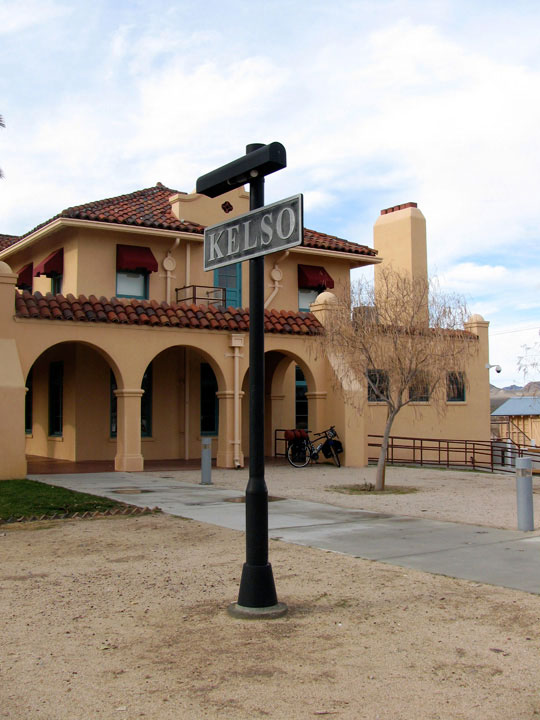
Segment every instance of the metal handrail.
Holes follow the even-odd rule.
[[[201,304],[205,305],[209,304],[226,305],[226,289],[222,287],[205,286],[195,285],[189,285],[175,289],[177,303],[185,302],[197,305]]]
[[[419,438],[390,436],[387,455],[387,464],[406,464],[454,467],[466,467],[493,472],[513,472],[516,458],[525,456],[539,457],[539,448],[531,445],[518,444],[509,439],[489,441],[475,441],[463,439]],[[368,435],[368,447],[381,448],[382,435]],[[378,457],[369,455],[368,461],[376,461]]]

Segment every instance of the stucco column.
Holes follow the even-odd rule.
[[[3,410],[0,414],[0,435],[2,439],[2,455],[0,463],[0,480],[25,477],[27,470],[25,451],[25,383],[15,339],[13,339],[15,290],[17,276],[6,263],[0,262],[0,406]]]
[[[490,361],[489,352],[489,323],[480,314],[473,314],[464,325],[466,330],[478,336],[478,352],[471,357],[468,361],[466,370],[469,387],[474,387],[474,394],[476,405],[476,412],[478,420],[477,429],[477,439],[490,439],[490,393],[489,389],[490,371],[489,365]],[[496,362],[496,358],[491,361]]]
[[[334,419],[330,417],[326,407],[327,393],[323,391],[316,391],[312,392],[306,391],[306,397],[308,401],[308,427],[314,431],[321,431],[324,429],[335,423]]]
[[[285,398],[285,394],[279,394],[273,393],[266,396],[266,402],[267,418],[265,424],[268,430],[269,434],[266,445],[265,454],[273,457],[275,454],[275,450],[274,435],[275,429],[284,428],[283,411],[283,407]]]
[[[144,390],[140,389],[118,389],[114,391],[117,401],[117,453],[115,459],[115,471],[140,471],[144,469],[144,460],[141,450],[141,400]]]
[[[217,467],[234,468],[235,464],[234,411],[234,401],[235,395],[233,390],[227,390],[223,391],[218,391],[216,395],[219,401],[219,426],[218,444],[216,460]],[[236,449],[239,454],[240,465],[243,466],[244,458],[240,446]]]

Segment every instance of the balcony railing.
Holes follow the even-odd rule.
[[[221,305],[225,305],[226,297],[226,289],[221,287],[217,287],[191,285],[180,288],[175,288],[176,298],[177,303],[184,302],[197,305],[206,305],[210,304]]]

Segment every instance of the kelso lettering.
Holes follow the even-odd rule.
[[[298,195],[264,207],[218,225],[207,228],[204,234],[204,269],[208,270],[278,251],[301,244],[303,233],[303,197]]]

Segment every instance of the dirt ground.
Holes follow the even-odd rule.
[[[240,620],[229,617],[225,607],[236,599],[244,554],[244,534],[165,515],[141,517],[59,521],[0,526],[0,613],[2,632],[0,671],[0,717],[21,720],[87,720],[120,718],[156,720],[272,718],[278,720],[318,718],[389,720],[532,719],[540,715],[540,596],[428,574],[270,540],[270,553],[279,599],[290,607],[287,617],[273,620]],[[352,498],[324,489],[336,481],[348,483],[349,473],[321,465],[313,473],[270,467],[266,477],[271,494],[309,497],[354,506],[419,514],[478,522],[478,514],[500,526],[513,525],[513,478],[423,471],[390,471],[389,483],[412,484],[421,489],[414,494]],[[241,473],[214,473],[214,482],[231,485],[245,481]],[[474,497],[484,497],[484,510],[476,508]],[[449,508],[442,502],[457,497]]]

